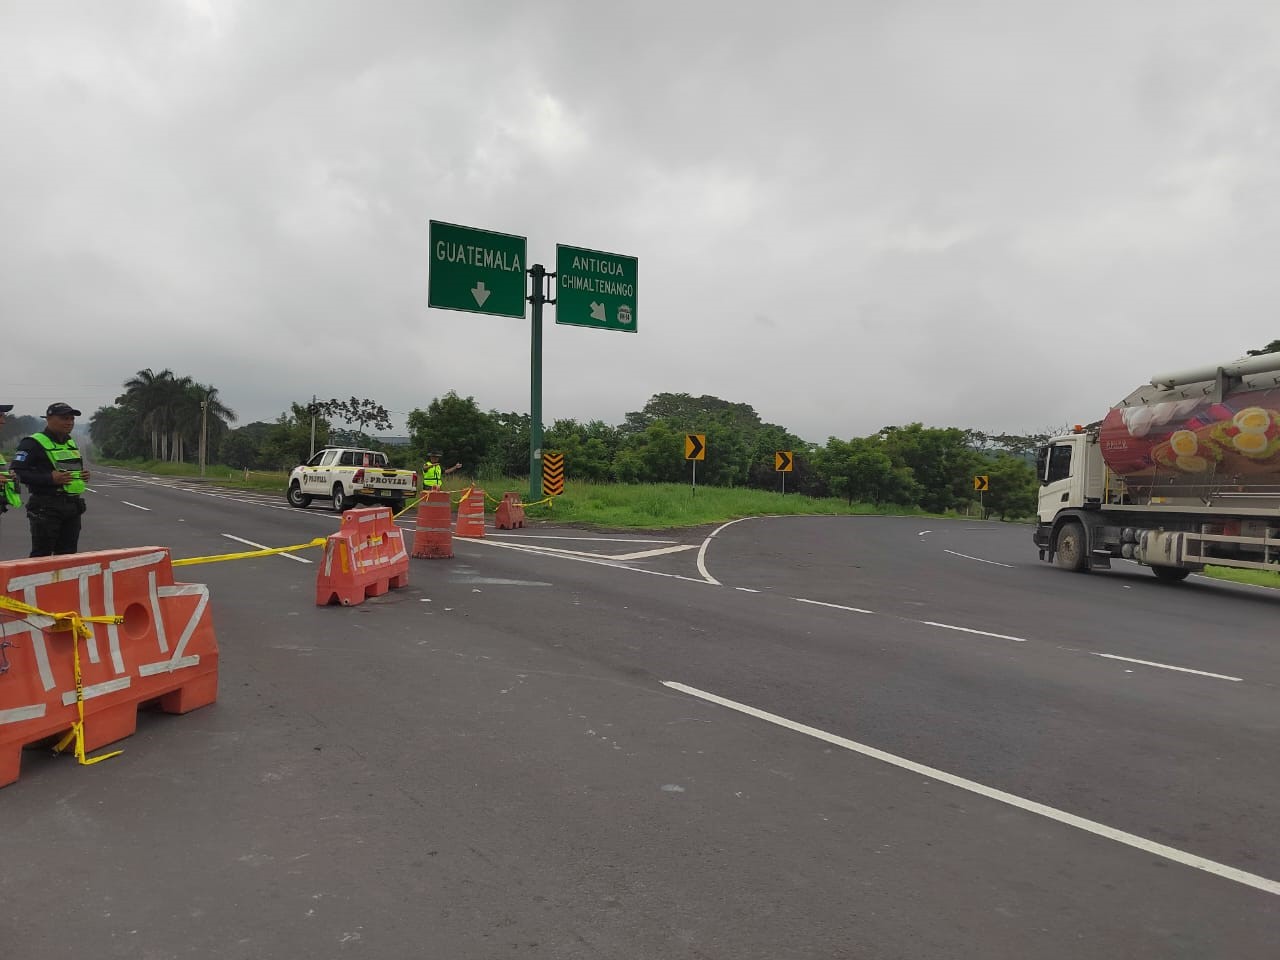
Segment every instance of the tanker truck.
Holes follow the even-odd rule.
[[[1104,419],[1053,438],[1037,450],[1036,465],[1040,484],[1037,525],[1033,536],[1041,560],[1075,572],[1110,568],[1113,559],[1131,560],[1146,566],[1162,581],[1180,581],[1206,565],[1280,571],[1280,352],[1220,365],[1155,376],[1109,410]]]

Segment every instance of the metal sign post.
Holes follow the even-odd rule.
[[[527,298],[531,305],[531,398],[529,500],[535,502],[540,499],[540,488],[542,449],[542,325],[544,304],[556,302],[545,297],[546,280],[556,274],[547,272],[542,264],[533,264],[528,272],[532,282],[532,291]]]
[[[706,449],[705,434],[687,434],[685,438],[685,459],[692,461],[693,491],[692,495],[696,496],[696,466],[698,461],[705,459]]]

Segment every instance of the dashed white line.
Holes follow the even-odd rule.
[[[801,598],[791,598],[798,602],[830,608],[863,614],[874,614],[874,611],[855,607]]]
[[[152,508],[148,508],[128,501],[119,501],[123,504],[143,511],[150,512]]]
[[[943,552],[958,557],[984,563],[1012,569],[1013,565],[998,562],[963,554],[947,549]]]
[[[223,533],[221,536],[234,541],[263,550],[272,549],[271,547],[232,535]],[[311,560],[293,555],[289,553],[283,553],[277,555],[304,564],[312,564]]]
[[[1103,653],[1094,652],[1093,655],[1106,658],[1168,670],[1187,673],[1234,682],[1243,682],[1243,678],[1236,677],[1155,662]]]
[[[1280,882],[1201,857],[1037,802],[900,757],[867,745],[679,683],[664,680],[664,686],[747,715],[814,738],[879,761],[1057,822],[1062,824],[1270,894],[1280,896]]]
[[[1002,639],[1023,643],[1028,642],[1026,638],[1022,638],[1013,636],[936,622],[930,621],[914,621],[922,624],[956,631]]]

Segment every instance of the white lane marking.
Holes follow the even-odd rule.
[[[488,533],[487,536],[511,538],[520,540],[533,539],[578,541],[601,542],[613,542],[643,544],[671,544],[677,542],[670,540],[660,540],[613,537],[577,537],[546,535],[499,533]]]
[[[1280,896],[1280,882],[1213,861],[989,786],[948,773],[768,712],[723,698],[680,683],[664,681],[664,686],[874,759],[1109,840],[1275,895]]]
[[[756,589],[743,587],[736,587],[735,589],[741,592],[754,593],[752,594],[760,593],[760,591]]]
[[[1095,652],[1091,655],[1164,669],[1187,673],[1234,682],[1243,682],[1243,678],[1241,678],[1155,662],[1103,653]]]
[[[222,536],[228,539],[259,549],[272,549],[270,547],[232,535],[223,533]],[[304,558],[295,556],[289,553],[277,554],[279,556],[305,564],[312,564],[311,560]]]
[[[150,512],[152,508],[148,508],[128,501],[119,501],[123,504],[143,511]]]
[[[930,530],[924,530],[918,532],[917,536],[923,536],[932,533],[932,531]]]
[[[913,621],[926,625],[979,635],[1025,643],[1027,639],[980,630],[935,622],[931,621]]]
[[[610,559],[628,561],[681,552],[698,548],[695,544],[680,545],[660,548],[620,555],[612,555]]]
[[[555,555],[585,557],[601,560],[614,561],[631,561],[695,549],[697,545],[687,544],[656,548],[651,550],[622,554],[611,554],[541,545],[532,543],[520,544],[513,542],[505,545],[515,546],[519,545],[525,547],[528,551]],[[654,541],[631,541],[635,542],[656,542]],[[568,539],[585,539],[583,538],[564,538]],[[655,541],[669,543],[672,541]]]
[[[984,563],[1012,569],[1013,565],[998,562],[963,554],[947,549],[943,552],[958,557]]]
[[[798,602],[863,614],[874,614],[874,611],[855,607],[801,598],[791,598]]]
[[[706,553],[712,539],[728,527],[749,518],[740,518],[736,520],[727,522],[714,530],[706,537],[701,546],[697,558],[697,567],[704,581],[714,585],[723,585],[710,574],[705,564]]]
[[[624,565],[595,555],[583,555],[575,552],[513,543],[505,543],[492,540],[485,538],[463,538],[466,543],[484,545],[544,556],[603,566],[615,569],[701,584],[707,583],[703,579]]]

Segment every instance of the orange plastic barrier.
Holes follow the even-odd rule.
[[[414,558],[453,558],[451,522],[451,500],[448,491],[431,490],[419,504],[416,519],[416,530],[413,543],[412,554]]]
[[[134,548],[0,562],[0,596],[57,616],[100,617],[123,616],[122,623],[83,623],[81,635],[69,620],[0,608],[0,787],[18,780],[23,747],[71,731],[80,733],[76,747],[77,757],[134,734],[138,707],[153,700],[167,713],[184,713],[216,701],[219,657],[205,584],[175,584],[168,549],[159,547]]]
[[[463,502],[459,505],[456,523],[455,536],[469,538],[483,538],[485,529],[484,514],[485,492],[479,488],[472,488],[471,492]]]
[[[389,589],[406,586],[408,582],[408,555],[405,550],[402,531],[393,523],[391,510],[384,506],[349,510],[343,513],[341,529],[327,538],[324,555],[317,577],[316,604],[324,607],[335,602],[344,605],[358,605],[366,598],[384,595]]]
[[[525,526],[525,517],[523,504],[518,493],[506,491],[495,512],[495,528],[505,530]]]

